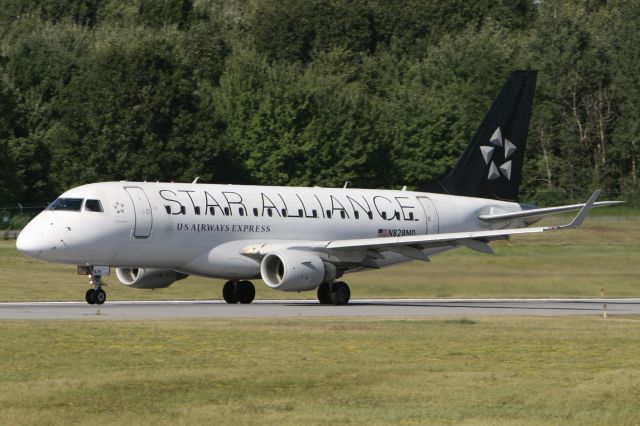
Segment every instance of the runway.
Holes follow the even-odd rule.
[[[640,315],[640,298],[626,299],[389,299],[355,300],[344,306],[322,305],[310,300],[260,300],[248,305],[229,305],[222,301],[110,301],[100,306],[87,304],[83,302],[44,302],[0,303],[0,320],[54,320],[58,319],[89,320],[143,320],[221,318],[231,319],[238,318],[344,317],[465,317],[488,316],[602,316],[605,310],[608,316],[631,315]]]

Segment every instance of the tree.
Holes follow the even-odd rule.
[[[396,62],[401,70],[390,73],[398,76],[388,92],[382,94],[382,108],[393,113],[383,115],[385,138],[392,141],[392,157],[396,175],[403,177],[402,183],[414,186],[427,182],[449,170],[455,162],[478,126],[508,74],[517,63],[515,42],[506,37],[505,30],[496,25],[487,25],[480,31],[470,28],[454,36],[445,36],[429,53],[425,61]],[[395,63],[391,60],[386,63],[393,69]]]
[[[640,98],[640,79],[637,72],[640,61],[640,52],[637,47],[640,43],[640,5],[632,2],[617,1],[613,2],[611,16],[611,25],[616,30],[610,32],[607,39],[612,50],[612,87],[613,93],[619,103],[615,128],[613,132],[613,141],[612,154],[619,158],[617,162],[621,189],[636,191],[640,190],[640,120],[640,106],[638,102]]]
[[[530,132],[525,191],[534,192],[542,181],[547,188],[562,188],[572,195],[580,196],[594,185],[600,185],[600,176],[595,170],[596,119],[595,101],[599,90],[605,90],[607,78],[606,70],[594,44],[595,35],[586,10],[579,5],[556,1],[545,1],[540,7],[538,21],[530,36],[528,44],[531,64],[540,71]],[[598,108],[606,108],[602,103]]]
[[[0,156],[3,160],[0,164],[0,203],[7,204],[19,201],[22,194],[18,181],[15,160],[11,147],[12,142],[17,138],[24,135],[25,131],[24,126],[24,118],[20,116],[16,92],[9,87],[5,79],[0,79]]]
[[[71,186],[80,182],[110,179],[170,180],[182,178],[181,167],[190,161],[184,148],[192,131],[195,110],[194,95],[195,86],[190,72],[175,44],[168,37],[158,37],[145,29],[131,29],[109,35],[109,39],[98,39],[84,59],[79,76],[75,78],[62,95],[55,111],[57,120],[50,128],[46,138],[56,162],[74,155],[76,160],[65,169],[55,172],[54,179],[62,187]]]
[[[640,84],[636,76],[640,58],[637,51],[640,13],[637,5],[619,0],[515,0],[480,0],[475,2],[420,0],[327,2],[318,0],[170,0],[121,2],[116,0],[7,0],[0,11],[1,92],[0,143],[0,179],[14,188],[5,197],[43,201],[76,184],[109,179],[151,179],[191,181],[196,175],[207,181],[235,183],[342,185],[345,180],[366,187],[416,186],[450,169],[511,69],[528,68],[540,70],[530,130],[522,189],[527,200],[541,200],[545,192],[563,191],[576,196],[596,186],[612,191],[639,188],[638,103]]]

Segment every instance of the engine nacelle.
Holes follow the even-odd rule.
[[[318,287],[323,281],[335,278],[335,268],[331,265],[326,265],[319,256],[309,252],[292,250],[283,250],[267,254],[262,260],[260,269],[262,278],[267,285],[272,288],[283,291],[301,291],[312,290]],[[326,276],[332,274],[334,278]]]
[[[128,268],[116,268],[116,274],[121,283],[132,288],[146,289],[165,288],[169,286],[175,281],[186,278],[188,275],[171,270],[167,270],[150,268]]]

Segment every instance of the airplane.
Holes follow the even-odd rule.
[[[91,183],[71,189],[61,195],[23,229],[16,242],[17,249],[25,255],[51,262],[77,265],[79,274],[88,275],[91,287],[84,296],[87,303],[101,305],[107,300],[102,279],[113,267],[120,282],[129,287],[141,289],[164,288],[190,275],[227,279],[221,292],[226,303],[252,303],[256,289],[250,280],[261,278],[268,287],[282,291],[316,291],[320,304],[344,305],[350,301],[351,290],[341,278],[348,273],[381,268],[413,260],[428,261],[437,254],[463,246],[484,253],[494,253],[488,243],[518,235],[579,227],[592,208],[613,205],[618,201],[596,202],[599,190],[585,203],[543,208],[517,202],[537,74],[534,70],[512,72],[451,172],[419,187],[417,191],[345,188],[251,186],[194,183],[122,182]],[[528,227],[548,215],[568,211],[580,211],[570,223],[560,226]]]

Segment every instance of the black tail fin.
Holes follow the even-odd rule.
[[[537,71],[513,71],[455,166],[449,173],[421,186],[419,191],[505,200],[517,201],[522,175],[522,169],[537,75]]]

